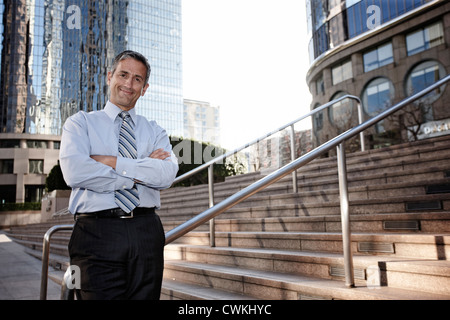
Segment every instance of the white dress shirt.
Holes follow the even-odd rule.
[[[103,110],[88,113],[81,111],[67,119],[64,125],[61,143],[60,158],[60,163],[65,181],[72,189],[69,205],[69,210],[72,214],[79,213],[86,213],[108,209],[117,208],[114,197],[114,191],[122,188],[129,189],[138,181],[137,185],[140,201],[140,207],[153,207],[160,208],[160,197],[159,190],[170,187],[176,176],[178,169],[177,159],[173,153],[166,131],[153,121],[148,121],[145,117],[137,115],[135,110],[131,108],[129,112],[135,126],[135,131],[138,155],[136,160],[118,156],[118,141],[121,119],[118,115],[122,110],[109,101]],[[116,169],[96,161],[90,157],[92,155],[117,156]],[[165,160],[148,158],[152,152],[161,148],[171,153],[171,157]]]

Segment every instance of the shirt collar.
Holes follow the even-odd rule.
[[[112,121],[114,122],[117,117],[123,110],[118,107],[114,104],[109,101],[108,101],[105,106],[104,109],[105,112]],[[128,111],[132,119],[134,124],[138,123],[137,122],[137,117],[135,108],[132,108],[132,109]]]

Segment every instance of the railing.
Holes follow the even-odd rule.
[[[359,134],[361,138],[361,149],[364,150],[364,140],[363,131],[396,112],[402,108],[450,81],[450,75],[448,75],[427,88],[395,105],[376,116],[362,123],[362,113],[359,98],[352,96],[345,96],[321,106],[304,116],[276,130],[261,138],[210,161],[186,174],[177,178],[174,183],[179,182],[208,167],[209,175],[210,208],[166,233],[166,245],[181,237],[190,231],[211,220],[220,214],[274,183],[320,156],[333,148],[337,148],[337,154],[341,215],[344,260],[345,282],[347,287],[354,287],[353,265],[351,249],[351,235],[349,215],[349,207],[345,149],[344,142]],[[267,137],[296,123],[346,98],[356,99],[359,103],[358,109],[360,125],[350,129],[272,173],[215,205],[214,204],[214,190],[212,186],[212,165],[217,162]],[[40,298],[46,300],[49,257],[49,248],[51,235],[57,231],[72,229],[72,225],[55,226],[47,231],[44,240],[42,259],[41,291]]]
[[[363,113],[361,100],[356,96],[350,95],[346,95],[329,102],[294,120],[242,146],[217,157],[194,169],[178,177],[174,181],[174,185],[208,168],[208,183],[209,205],[210,208],[214,206],[214,185],[213,172],[214,164],[222,161],[228,157],[234,155],[243,150],[289,127],[290,127],[290,138],[291,160],[292,161],[296,160],[295,151],[295,130],[294,126],[301,121],[314,115],[319,112],[332,106],[339,102],[348,99],[357,101],[358,119],[360,125],[363,121]],[[210,246],[215,247],[215,223],[214,219],[210,219]],[[294,193],[298,192],[297,176],[295,171],[292,172],[292,184]],[[360,139],[361,151],[365,151],[365,141],[363,131],[360,134]]]
[[[374,117],[343,133],[304,155],[281,168],[231,196],[214,206],[166,233],[166,245],[179,238],[194,229],[241,202],[270,185],[274,183],[320,156],[333,148],[337,148],[337,153],[340,197],[341,205],[341,214],[344,250],[344,259],[346,279],[346,285],[350,287],[354,285],[352,261],[350,243],[349,205],[346,166],[346,158],[344,146],[345,141],[350,139],[382,120],[396,112],[407,105],[424,96],[443,85],[450,80],[450,75],[448,75],[441,80],[395,105]]]
[[[57,225],[52,227],[48,230],[44,236],[43,242],[42,257],[41,283],[40,292],[40,300],[46,300],[47,295],[48,275],[50,248],[50,244],[51,236],[55,233],[59,231],[68,230],[72,230],[74,225]],[[64,288],[64,283],[62,283],[62,287]]]

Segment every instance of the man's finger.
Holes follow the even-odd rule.
[[[165,160],[166,158],[170,157],[170,153],[165,151],[162,149],[156,149],[150,156],[150,158]]]

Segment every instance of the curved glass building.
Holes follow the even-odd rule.
[[[155,120],[172,135],[183,136],[182,48],[181,0],[115,0],[101,1],[79,0],[0,0],[0,149],[0,204],[8,202],[30,202],[40,201],[47,175],[58,159],[59,142],[62,126],[68,117],[81,110],[88,111],[99,110],[104,107],[109,95],[106,79],[114,58],[121,51],[127,49],[138,51],[148,58],[152,68],[150,86],[145,95],[137,102],[137,112],[151,120]]]
[[[1,52],[0,133],[60,134],[62,125],[67,117],[80,110],[90,111],[102,109],[108,96],[106,81],[106,75],[115,55],[126,49],[137,50],[148,58],[152,67],[149,90],[137,107],[138,113],[158,122],[171,133],[181,135],[183,130],[182,65],[181,38],[181,0],[133,0],[99,1],[77,0],[0,0],[2,48]]]
[[[365,120],[373,116],[428,86],[448,74],[450,70],[450,2],[443,0],[308,0],[307,4],[308,27],[310,36],[309,52],[311,65],[306,79],[313,97],[311,109],[347,94],[358,96],[362,101]],[[403,113],[389,118],[367,132],[366,148],[377,148],[405,141],[421,139],[431,136],[425,128],[450,123],[450,110],[448,106],[450,99],[450,91],[444,86],[408,108]],[[357,124],[358,118],[355,103],[348,100],[343,101],[317,114],[313,120],[314,145],[319,145],[336,135]],[[358,150],[359,141],[354,142],[346,146],[351,150]],[[442,130],[438,134],[448,134],[450,131]]]

